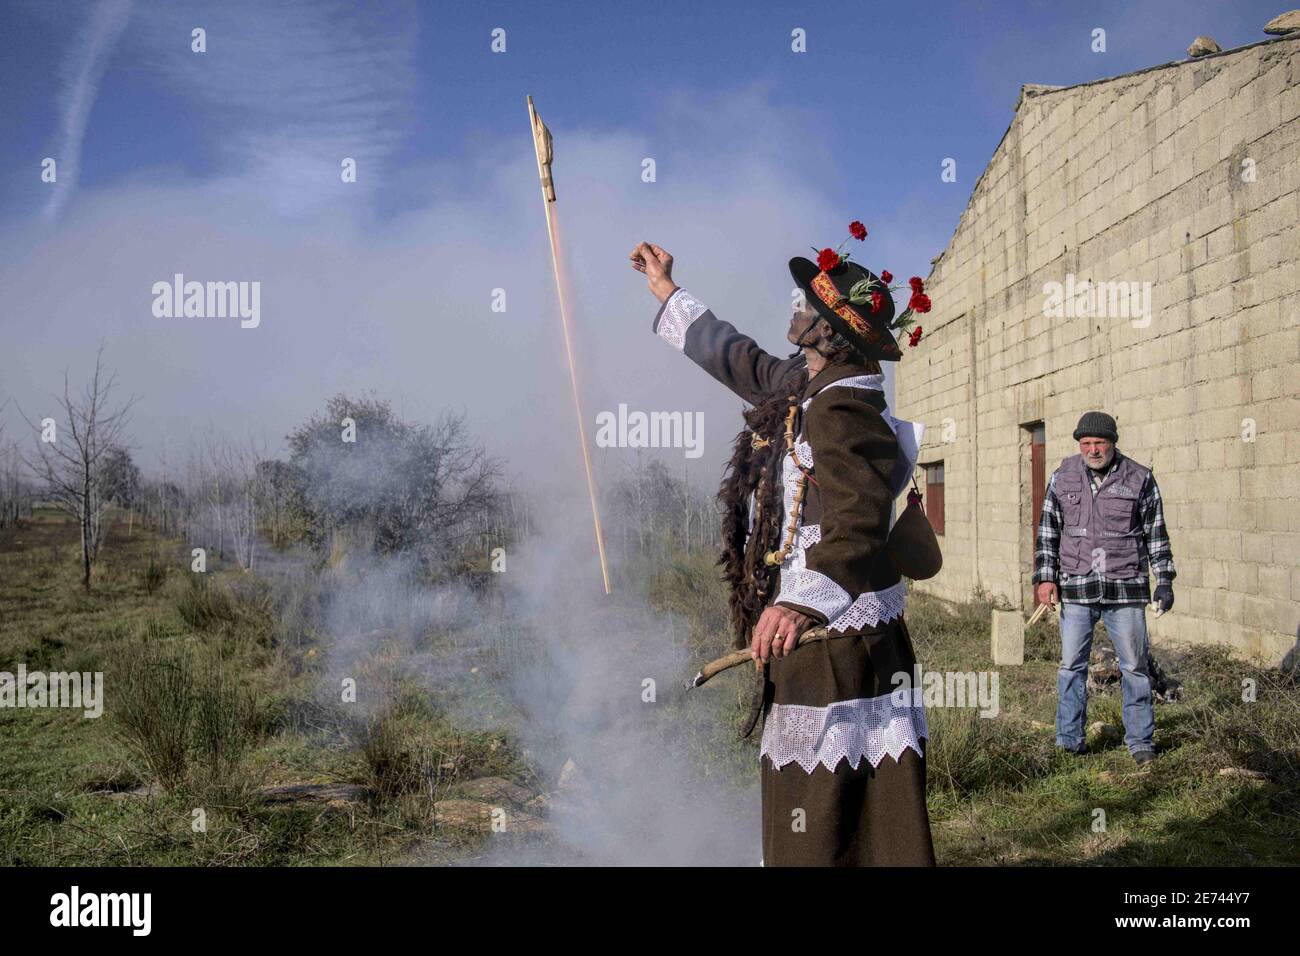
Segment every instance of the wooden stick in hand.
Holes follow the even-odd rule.
[[[729,653],[706,664],[693,679],[686,681],[685,685],[687,689],[698,687],[721,672],[744,663],[750,663],[753,659],[750,648],[743,648]],[[796,642],[796,648],[811,641],[826,639],[829,635],[825,626],[808,629],[800,634]]]
[[[1047,610],[1050,607],[1055,606],[1049,603],[1041,603],[1031,616],[1025,625],[1026,629],[1032,627]]]

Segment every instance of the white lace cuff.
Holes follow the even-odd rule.
[[[679,351],[684,350],[685,335],[689,326],[707,310],[706,306],[696,300],[684,289],[678,288],[665,303],[655,333]]]
[[[793,761],[809,774],[820,763],[833,773],[841,760],[848,760],[850,767],[857,769],[864,756],[874,769],[887,753],[897,761],[909,747],[922,757],[921,739],[929,738],[920,688],[914,688],[876,697],[835,702],[825,707],[775,704],[771,706],[763,732],[760,755],[767,756],[778,770]]]
[[[829,577],[805,567],[783,568],[780,575],[780,590],[773,603],[787,602],[814,609],[823,615],[828,622],[835,621],[853,602],[849,594]]]
[[[905,581],[900,580],[897,584],[879,592],[864,592],[837,618],[830,621],[828,628],[840,632],[875,625],[901,617],[905,608],[907,590]]]

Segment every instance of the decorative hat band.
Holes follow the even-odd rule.
[[[810,284],[824,304],[842,318],[861,335],[870,339],[875,338],[874,331],[869,324],[847,301],[841,294],[824,271],[813,277]]]
[[[908,345],[915,348],[923,333],[915,318],[916,314],[930,312],[931,302],[924,290],[924,281],[917,275],[909,280],[911,294],[906,311],[893,318],[893,303],[890,297],[885,315],[878,317],[878,324],[873,324],[853,306],[865,305],[873,316],[880,313],[894,290],[893,277],[888,270],[882,270],[877,278],[863,267],[856,267],[861,274],[844,295],[827,274],[848,264],[849,253],[841,252],[847,239],[836,249],[814,247],[818,272],[809,279],[804,279],[826,307],[842,319],[871,347],[879,347],[886,338],[894,339],[894,333],[909,332]],[[850,237],[859,241],[867,239],[868,231],[863,222],[855,220],[849,224]],[[898,352],[897,344],[891,341],[886,351]],[[841,276],[846,282],[859,273]]]

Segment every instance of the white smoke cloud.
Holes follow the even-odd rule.
[[[335,392],[377,389],[408,417],[429,421],[442,406],[464,407],[472,430],[531,481],[581,482],[581,469],[535,163],[526,151],[491,145],[473,158],[474,173],[441,168],[427,180],[458,194],[377,224],[350,211],[322,211],[305,220],[266,217],[261,182],[229,176],[205,183],[158,172],[84,194],[60,229],[36,245],[22,222],[0,230],[0,279],[7,291],[6,340],[21,363],[0,360],[5,389],[27,405],[38,406],[69,365],[75,377],[101,337],[126,390],[143,396],[135,417],[140,462],[150,468],[166,435],[181,436],[210,422],[228,433],[282,436]],[[804,171],[807,132],[796,117],[740,95],[730,122],[723,97],[653,115],[642,130],[556,130],[559,231],[573,288],[573,325],[589,434],[596,414],[625,402],[633,409],[704,412],[704,456],[687,464],[695,477],[712,485],[739,420],[740,401],[649,332],[657,305],[626,257],[642,238],[659,243],[675,254],[677,281],[776,355],[785,355],[791,288],[786,260],[840,234],[847,221]],[[152,284],[179,272],[197,281],[261,281],[262,323],[255,331],[214,319],[155,319],[150,312]],[[867,242],[898,275],[907,275],[908,238],[880,232]],[[604,477],[635,449],[595,449],[597,470]],[[641,183],[640,162],[645,155],[658,159],[659,182]],[[490,311],[495,289],[506,290],[507,312]],[[455,177],[472,177],[483,185],[476,191],[458,190]],[[710,118],[727,133],[722,139],[708,135]],[[861,210],[874,203],[866,188]]]

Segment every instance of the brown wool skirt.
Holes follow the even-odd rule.
[[[819,762],[810,773],[797,763],[788,763],[778,770],[768,756],[761,757],[761,788],[764,866],[934,866],[935,860],[926,804],[925,759],[909,747],[896,759],[886,753],[875,768],[864,755],[855,770],[842,758],[832,772]],[[825,707],[836,702],[887,695],[895,689],[891,677],[900,671],[912,676],[915,658],[905,624],[900,618],[852,636],[840,636],[803,645],[786,658],[772,660],[768,671],[767,704]]]

